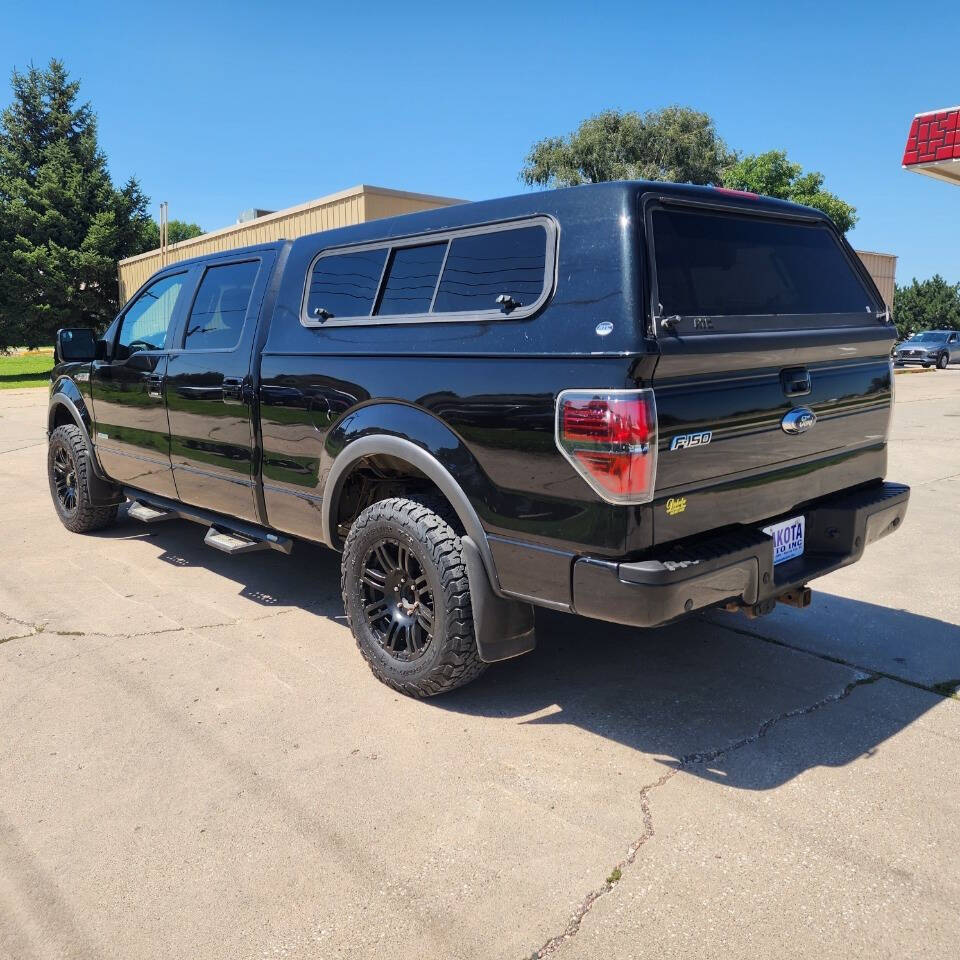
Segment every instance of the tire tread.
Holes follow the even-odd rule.
[[[347,620],[361,653],[372,671],[380,681],[410,697],[424,698],[448,692],[476,679],[488,666],[480,659],[475,638],[469,584],[460,538],[451,525],[442,515],[446,505],[426,500],[417,501],[401,497],[395,497],[372,504],[362,512],[352,526],[344,546],[344,558],[341,570],[341,590]],[[425,677],[399,680],[386,672],[368,652],[351,617],[348,586],[349,560],[358,541],[369,526],[377,521],[412,526],[436,567],[443,592],[443,610],[439,609],[439,598],[435,598],[435,616],[445,615],[445,642],[439,659]]]
[[[76,533],[91,532],[106,528],[115,522],[119,505],[97,506],[90,503],[88,489],[88,473],[90,466],[86,444],[82,431],[74,424],[65,424],[56,428],[50,435],[50,450],[57,440],[69,448],[74,462],[76,476],[77,498],[77,509],[72,517],[65,515],[61,509],[54,486],[52,470],[52,461],[48,454],[48,478],[55,507],[62,523],[70,531]]]

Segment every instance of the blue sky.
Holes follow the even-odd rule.
[[[960,13],[955,3],[737,3],[499,3],[462,4],[201,2],[152,4],[4,0],[0,5],[0,64],[7,71],[60,56],[99,115],[101,141],[116,180],[135,174],[153,201],[168,200],[171,215],[212,229],[232,223],[245,207],[282,208],[362,182],[402,189],[475,199],[520,192],[517,174],[530,144],[542,136],[567,133],[583,118],[606,107],[642,110],[679,102],[708,112],[731,147],[746,152],[785,148],[792,159],[826,174],[828,187],[859,208],[860,222],[850,237],[855,246],[898,254],[898,282],[939,273],[960,282],[960,188],[906,172],[899,166],[910,120],[916,112],[960,104]],[[0,105],[9,100],[9,86],[2,85]]]

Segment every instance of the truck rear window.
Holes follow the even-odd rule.
[[[652,214],[658,293],[662,315],[740,316],[863,313],[879,307],[853,268],[831,230],[826,225],[697,210],[657,209]]]

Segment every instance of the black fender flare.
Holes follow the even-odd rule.
[[[461,486],[446,467],[427,449],[409,439],[391,434],[370,434],[354,439],[347,443],[333,461],[325,481],[322,511],[323,536],[324,542],[336,548],[338,544],[334,526],[334,521],[343,484],[351,469],[358,461],[373,455],[389,455],[405,461],[421,472],[436,485],[450,503],[479,553],[485,570],[496,593],[500,595],[499,582],[486,534],[474,507]]]
[[[505,597],[501,592],[491,551],[477,513],[463,489],[446,467],[428,450],[406,438],[388,434],[364,435],[347,444],[335,459],[327,476],[322,511],[324,541],[334,546],[333,523],[342,485],[352,466],[365,457],[377,454],[389,455],[405,461],[420,471],[434,483],[450,503],[467,532],[462,540],[473,609],[475,636],[480,657],[485,662],[495,662],[515,657],[533,650],[535,646],[534,608],[528,603]]]
[[[47,434],[51,433],[58,406],[62,406],[66,408],[78,427],[83,431],[85,439],[92,450],[91,438],[92,420],[81,392],[72,379],[66,376],[62,376],[52,385],[48,411]]]

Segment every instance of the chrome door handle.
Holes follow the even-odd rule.
[[[148,388],[147,392],[149,397],[159,399],[163,399],[163,389],[164,377],[161,375],[154,374],[149,376],[148,381]]]

